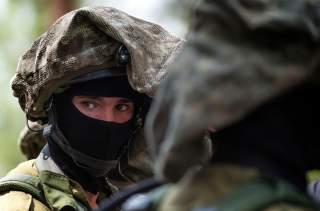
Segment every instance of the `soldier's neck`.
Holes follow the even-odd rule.
[[[98,198],[98,194],[99,196],[98,192],[97,194],[90,193],[92,192],[85,191],[86,196],[89,204],[92,209],[94,209],[98,208],[97,200]]]

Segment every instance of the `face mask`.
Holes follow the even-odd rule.
[[[106,160],[116,160],[120,153],[121,149],[129,140],[133,132],[133,120],[131,119],[124,123],[117,123],[104,121],[95,119],[87,116],[81,113],[72,103],[62,105],[64,106],[64,110],[57,110],[58,120],[58,124],[59,128],[62,132],[72,148],[89,156],[93,157],[97,159]],[[57,103],[59,105],[59,98]],[[60,109],[59,107],[56,109]]]
[[[89,117],[83,114],[73,105],[72,100],[74,96],[90,96],[113,97],[120,97],[129,99],[133,101],[136,108],[139,103],[139,94],[132,89],[126,77],[114,77],[94,80],[74,85],[62,93],[54,96],[53,100],[54,108],[52,114],[48,118],[52,120],[50,136],[65,153],[72,157],[74,163],[94,176],[103,176],[111,169],[115,167],[120,156],[133,134],[134,126],[134,117],[124,123],[107,122]],[[54,160],[54,153],[51,153],[53,158]]]

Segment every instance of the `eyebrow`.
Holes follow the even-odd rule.
[[[84,98],[88,98],[92,100],[99,100],[103,98],[104,97],[98,96],[78,96],[78,97],[83,99]],[[121,103],[133,103],[133,101],[131,99],[118,97],[119,98],[118,102]]]
[[[100,96],[76,96],[83,99],[84,98],[88,98],[94,100],[101,98]]]
[[[119,98],[119,103],[133,103],[133,101],[127,98],[121,98],[120,100]]]

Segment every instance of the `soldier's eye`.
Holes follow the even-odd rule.
[[[116,107],[117,110],[120,111],[125,111],[129,109],[129,105],[127,104],[117,104]]]
[[[96,103],[87,101],[83,101],[82,103],[81,101],[81,105],[86,108],[89,109],[93,109],[97,107],[98,105]]]

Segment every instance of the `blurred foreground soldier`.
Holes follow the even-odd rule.
[[[36,158],[39,154],[41,150],[45,145],[47,142],[42,133],[44,126],[39,124],[35,122],[30,122],[29,125],[24,127],[20,134],[18,141],[19,143],[20,149],[23,154],[28,160]]]
[[[130,16],[114,8],[102,7],[84,8],[73,11],[60,18],[47,32],[42,35],[22,57],[19,63],[16,74],[12,82],[12,89],[26,115],[29,120],[48,124],[43,133],[48,143],[43,149],[37,159],[28,161],[21,164],[0,181],[0,210],[88,210],[97,207],[98,197],[108,196],[113,188],[109,185],[108,180],[116,178],[120,175],[126,179],[124,183],[129,184],[135,181],[123,173],[123,168],[120,164],[122,160],[131,160],[131,151],[127,149],[136,144],[135,139],[142,127],[150,99],[160,82],[166,74],[166,68],[168,64],[175,56],[183,42],[179,39],[171,35],[159,26]],[[137,153],[141,156],[143,150]]]
[[[319,133],[320,105],[318,98],[320,91],[320,12],[320,1],[296,0],[279,0],[275,1],[253,0],[204,0],[198,7],[192,33],[188,44],[173,67],[172,73],[159,91],[148,117],[147,131],[157,157],[157,174],[165,181],[177,183],[156,190],[143,199],[129,201],[123,206],[125,210],[197,211],[212,210],[244,211],[259,210],[320,210],[315,203],[306,194],[306,171],[320,168],[320,137]],[[202,169],[191,169],[180,179],[186,163],[192,163],[202,131],[210,125],[217,129],[214,135],[215,153],[209,164]]]

